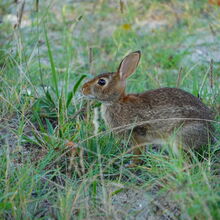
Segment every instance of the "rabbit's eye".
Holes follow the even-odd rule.
[[[106,80],[102,79],[99,79],[98,84],[102,86],[104,86],[106,84]]]

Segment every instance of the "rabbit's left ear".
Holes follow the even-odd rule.
[[[121,62],[118,68],[118,73],[120,77],[120,79],[124,80],[129,77],[132,73],[134,73],[136,69],[139,62],[141,56],[141,52],[140,51],[136,51],[134,52],[133,52],[126,56]]]

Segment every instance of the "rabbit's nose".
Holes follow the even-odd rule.
[[[86,95],[87,89],[86,85],[83,85],[82,89],[82,93],[85,95]]]
[[[81,90],[84,95],[85,89],[84,85]]]

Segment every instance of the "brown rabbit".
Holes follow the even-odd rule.
[[[133,153],[137,155],[141,154],[141,148],[147,144],[160,144],[167,143],[174,132],[175,132],[174,138],[172,144],[174,152],[178,152],[179,147],[199,149],[202,145],[207,145],[212,138],[210,138],[210,131],[212,130],[212,126],[210,122],[214,116],[211,110],[205,105],[199,99],[187,92],[177,88],[161,88],[153,90],[150,90],[140,94],[125,94],[126,80],[132,73],[134,73],[139,62],[141,55],[141,51],[137,51],[131,53],[122,60],[116,72],[101,74],[84,84],[82,90],[83,94],[90,98],[99,100],[102,104],[102,112],[106,123],[115,131],[120,132],[123,130],[127,137],[131,136],[131,140],[134,146],[133,149]],[[133,162],[138,162],[138,158]],[[117,127],[122,128],[117,130]]]

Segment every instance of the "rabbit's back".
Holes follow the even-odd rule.
[[[163,116],[170,118],[171,117],[179,116],[187,118],[196,118],[212,120],[213,118],[213,114],[211,110],[204,104],[202,102],[200,99],[185,91],[181,89],[175,88],[158,88],[160,89],[151,90],[138,95],[137,95],[140,99],[138,100],[142,102],[142,106],[146,105],[153,110],[155,115],[160,114],[163,119]]]
[[[159,89],[147,91],[147,92],[139,94],[130,94],[124,97],[116,103],[113,103],[109,105],[103,105],[102,110],[105,120],[112,128],[121,126],[133,123],[140,123],[145,122],[150,125],[152,129],[166,129],[166,131],[172,130],[175,127],[183,122],[191,119],[208,120],[213,120],[213,114],[210,109],[203,104],[199,99],[189,93],[177,88],[159,88]]]

